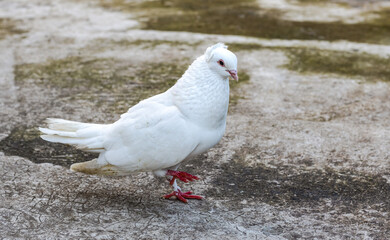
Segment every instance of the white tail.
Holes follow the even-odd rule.
[[[47,141],[73,145],[82,150],[90,152],[95,152],[99,153],[104,151],[103,141],[104,133],[109,125],[101,124],[96,124],[84,123],[66,120],[62,119],[49,118],[45,121],[48,123],[48,128],[39,128],[40,131],[46,135],[41,135],[41,138]]]

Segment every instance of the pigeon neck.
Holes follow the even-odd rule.
[[[210,69],[203,55],[193,62],[188,69],[171,90],[175,105],[180,109],[182,113],[190,119],[196,121],[198,124],[213,128],[225,125],[229,99],[229,81]]]

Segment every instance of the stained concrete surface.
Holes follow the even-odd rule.
[[[381,70],[388,63],[390,48],[380,34],[377,42],[347,41],[268,39],[229,35],[223,35],[144,29],[148,11],[155,13],[153,1],[138,9],[126,8],[127,1],[21,1],[0,1],[0,108],[0,236],[5,239],[208,239],[219,237],[230,239],[385,239],[390,235],[390,133],[390,91],[385,69],[373,76],[355,70],[364,67],[374,70],[373,63]],[[129,107],[144,98],[165,90],[178,78],[194,58],[202,54],[206,47],[218,41],[226,42],[238,54],[239,72],[248,76],[248,81],[233,85],[226,134],[215,148],[185,164],[182,169],[199,176],[202,180],[181,186],[205,197],[202,201],[179,202],[160,198],[171,190],[163,179],[155,179],[149,172],[121,178],[109,178],[72,173],[67,169],[71,163],[88,160],[95,156],[64,145],[47,143],[39,139],[36,127],[43,125],[45,117],[58,117],[79,121],[105,123],[113,122]],[[320,4],[333,13],[343,11],[356,13],[354,23],[377,24],[373,21],[380,11],[386,12],[386,1],[371,1],[363,5],[360,1],[325,1]],[[319,8],[317,1],[247,1],[259,5],[259,12],[281,10],[280,19],[327,22],[319,16],[315,19],[300,18],[300,11]],[[340,64],[340,69],[329,69],[299,53],[303,51],[316,53],[320,50],[327,55],[318,61],[339,61],[340,56],[353,56],[358,65]],[[343,14],[329,14],[344,23]],[[176,1],[162,1],[175,8]],[[173,14],[169,7],[164,14]]]

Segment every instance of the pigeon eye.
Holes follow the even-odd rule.
[[[218,63],[222,66],[224,66],[224,64],[223,60],[219,60]]]

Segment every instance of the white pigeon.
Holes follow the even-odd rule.
[[[229,76],[238,81],[237,68],[237,58],[224,44],[218,43],[208,48],[203,55],[197,58],[189,67],[177,83],[165,92],[141,101],[122,115],[119,120],[111,124],[92,124],[51,118],[47,118],[48,128],[38,128],[43,134],[41,138],[47,141],[73,145],[84,151],[99,153],[99,157],[90,161],[73,164],[70,170],[91,174],[119,176],[128,175],[134,172],[152,171],[156,176],[167,176],[174,191],[163,197],[168,198],[174,196],[185,203],[189,199],[202,199],[201,196],[193,195],[189,192],[182,192],[176,183],[176,179],[186,182],[200,179],[186,172],[176,171],[180,163],[206,151],[219,142],[225,131],[229,99]]]

